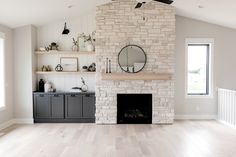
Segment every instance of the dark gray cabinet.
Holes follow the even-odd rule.
[[[64,118],[64,95],[58,94],[53,95],[45,94],[35,94],[34,97],[34,117],[37,118]]]
[[[71,119],[79,118],[85,120],[94,120],[95,118],[95,95],[93,94],[70,94],[65,96],[65,108],[66,118]]]
[[[64,95],[55,94],[51,96],[51,114],[52,112],[51,117],[54,118],[64,118]]]
[[[35,106],[34,111],[35,109],[35,117],[40,118],[50,118],[51,116],[51,112],[50,97],[49,95],[40,94],[40,95],[35,96],[34,102]]]
[[[65,108],[66,114],[66,118],[82,118],[82,95],[72,94],[71,95],[67,95],[65,96],[66,98],[65,104],[66,110]]]
[[[34,96],[34,121],[37,122],[89,122],[87,123],[95,122],[95,94],[93,93],[37,93],[37,92],[33,94]]]
[[[95,97],[96,96],[87,94],[83,96],[83,117],[86,118],[95,118],[95,104],[94,106],[95,102]]]

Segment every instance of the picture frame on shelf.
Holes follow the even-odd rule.
[[[63,68],[63,71],[66,72],[77,72],[78,70],[78,58],[76,57],[61,57],[60,59],[60,63]]]

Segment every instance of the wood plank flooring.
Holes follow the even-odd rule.
[[[215,121],[177,121],[172,125],[106,125],[84,124],[46,124],[24,125],[15,125],[7,129],[0,131],[0,157],[236,157],[236,130],[221,124]]]

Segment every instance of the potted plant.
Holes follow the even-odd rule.
[[[81,45],[79,46],[82,47],[86,49],[86,50],[90,52],[95,50],[95,40],[96,42],[95,37],[95,32],[96,34],[95,30],[93,33],[92,31],[92,34],[87,35],[84,33],[80,34],[78,38],[79,38],[80,44],[83,44]],[[82,40],[83,43],[81,43],[81,38]]]

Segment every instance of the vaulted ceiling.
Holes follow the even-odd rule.
[[[61,20],[74,17],[81,16],[95,10],[96,6],[99,5],[110,2],[112,0],[0,0],[0,24],[6,25],[12,28],[28,24],[41,25],[54,21]],[[208,22],[236,29],[236,0],[175,0],[172,5],[176,7],[177,11],[177,15],[183,16]]]

